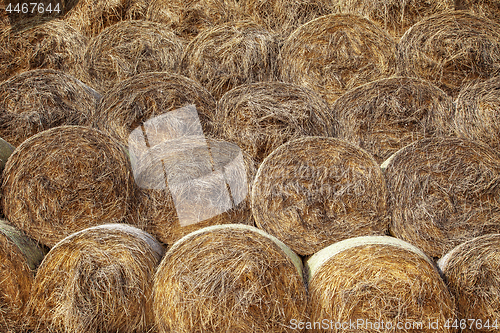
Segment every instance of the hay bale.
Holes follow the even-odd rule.
[[[44,259],[34,280],[33,289],[28,305],[29,325],[31,329],[44,332],[129,332],[148,332],[153,326],[153,302],[152,298],[153,276],[164,252],[162,246],[150,235],[131,226],[120,224],[109,224],[86,229],[68,236],[53,247]]]
[[[202,32],[190,42],[185,51],[181,64],[181,73],[201,83],[218,101],[224,93],[239,85],[256,82],[274,81],[276,79],[275,64],[278,52],[278,46],[276,38],[268,31],[259,25],[249,21],[233,22],[213,27]]]
[[[91,226],[125,220],[132,223],[128,208],[134,198],[135,188],[129,160],[125,151],[115,140],[97,130],[79,126],[61,126],[40,133],[23,142],[10,157],[4,170],[2,188],[3,193],[2,202],[5,215],[10,222],[31,237],[50,247],[68,235]]]
[[[396,43],[392,37],[373,23],[366,19],[359,16],[348,14],[334,14],[318,18],[303,25],[296,30],[286,39],[280,52],[279,61],[279,67],[282,80],[304,86],[316,91],[329,103],[333,103],[340,95],[355,87],[374,80],[388,77],[394,73]]]
[[[84,52],[87,44],[87,39],[73,28],[63,21],[57,20],[51,20],[39,25],[30,24],[22,30],[16,27],[8,27],[0,31],[0,81],[5,80],[14,75],[34,69],[51,69],[58,70],[82,80],[84,80],[82,65]]]
[[[456,299],[458,318],[466,318],[475,319],[474,323],[467,320],[466,327],[462,332],[485,332],[498,331],[500,312],[500,274],[499,270],[500,264],[500,234],[491,234],[475,238],[454,248],[439,260],[438,264],[443,273],[449,289]]]
[[[456,110],[454,118],[454,123],[456,126],[456,131],[459,136],[473,140],[481,141],[496,149],[500,148],[500,76],[496,76],[486,81],[468,85],[461,90],[456,100]]]
[[[431,260],[416,247],[395,238],[383,236],[371,236],[348,239],[332,245],[320,251],[307,260],[309,295],[309,310],[312,323],[317,322],[324,323],[323,319],[328,317],[327,326],[317,332],[364,332],[368,333],[383,332],[455,332],[453,328],[443,326],[447,320],[453,318],[455,306],[453,298]],[[349,325],[354,322],[355,330]]]
[[[275,236],[301,255],[310,255],[333,243],[353,236],[385,234],[388,228],[386,200],[387,194],[386,184],[380,169],[373,157],[360,148],[341,140],[322,137],[304,137],[286,143],[275,150],[261,164],[256,175],[251,194],[252,209],[256,226]]]
[[[397,67],[400,75],[421,77],[432,82],[441,88],[451,96],[455,98],[463,85],[475,80],[484,81],[500,73],[500,24],[483,17],[476,16],[466,11],[458,11],[437,14],[422,20],[409,29],[402,37],[398,45],[397,56]]]
[[[484,16],[496,22],[500,22],[500,3],[496,0],[455,0],[455,10],[466,10],[471,12],[475,14],[475,15]]]
[[[331,108],[335,119],[339,121],[338,137],[357,145],[372,154],[379,164],[403,147],[419,139],[436,136],[450,135],[454,132],[451,126],[454,109],[452,99],[440,89],[428,82],[418,79],[402,77],[396,77],[371,82],[347,92],[333,103]]]
[[[258,82],[260,83],[247,84],[237,87],[224,94],[217,104],[217,109],[215,119],[215,132],[226,140],[236,143],[258,163],[262,162],[264,158],[281,145],[288,141],[304,136],[335,136],[336,128],[335,123],[332,119],[328,104],[316,93],[306,88],[283,82]]]
[[[178,71],[185,41],[178,37],[169,29],[158,23],[137,20],[119,22],[107,28],[91,40],[85,54],[85,61],[84,66],[88,76],[88,82],[99,91],[105,92],[111,89],[114,84],[141,73],[149,72]]]
[[[184,333],[196,331],[211,332],[290,332],[289,322],[293,319],[304,320],[307,297],[302,272],[302,263],[299,257],[277,239],[253,227],[237,225],[212,226],[199,230],[186,236],[170,248],[163,259],[155,275],[154,290],[154,310],[156,323],[160,333],[174,331]]]
[[[92,116],[95,112],[100,95],[91,88],[71,76],[59,71],[43,69],[30,71],[20,74],[0,83],[0,135],[8,141],[17,146],[33,135],[47,129],[63,125],[91,125]]]
[[[390,195],[390,208],[392,216],[390,230],[392,234],[421,248],[428,256],[439,258],[459,244],[483,234],[500,232],[500,154],[482,143],[456,138],[430,138],[417,141],[396,153],[386,170],[385,174]]]
[[[42,260],[45,253],[38,245],[23,234],[22,232],[11,226],[4,220],[0,219],[0,322],[3,328],[1,332],[21,332],[25,321],[25,308],[28,301],[34,277],[34,272]]]

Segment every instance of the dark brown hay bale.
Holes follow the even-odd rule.
[[[237,333],[250,332],[291,332],[290,323],[291,319],[304,320],[307,297],[302,272],[301,259],[277,239],[253,227],[238,225],[226,225],[206,228],[187,235],[172,246],[163,259],[155,275],[154,292],[154,305],[155,319],[160,333],[174,331],[183,333],[192,332],[233,332]]]
[[[2,202],[5,215],[12,224],[24,231],[31,237],[50,247],[63,238],[74,232],[96,225],[121,221],[125,219],[129,220],[128,209],[129,205],[134,198],[134,181],[128,157],[123,148],[113,139],[97,130],[79,126],[61,126],[40,133],[23,142],[10,157],[4,170],[2,188],[3,193]]]
[[[500,25],[483,17],[476,16],[466,11],[457,11],[437,14],[422,20],[409,29],[402,37],[398,45],[397,58],[398,71],[401,75],[421,77],[434,83],[450,95],[455,98],[463,85],[471,81],[478,80],[484,81],[500,73]]]
[[[477,15],[484,16],[496,22],[500,22],[500,3],[496,0],[455,0],[455,10],[467,10]]]
[[[500,75],[486,81],[468,85],[461,90],[456,100],[456,109],[454,121],[458,135],[473,140],[478,140],[487,144],[496,149],[500,148]]]
[[[275,81],[275,64],[278,52],[278,44],[276,38],[268,31],[259,25],[249,21],[234,22],[214,27],[201,32],[186,48],[181,64],[181,73],[198,81],[219,100],[224,93],[235,87],[247,83],[271,81]]]
[[[100,95],[85,84],[69,75],[58,71],[44,69],[25,72],[0,83],[0,135],[8,141],[17,146],[33,135],[47,129],[63,125],[91,125],[92,115],[95,111]]]
[[[306,266],[309,271],[309,310],[312,322],[319,321],[328,318],[329,329],[315,330],[321,332],[364,332],[368,333],[411,332],[456,332],[454,328],[444,326],[445,322],[453,317],[455,307],[453,298],[431,260],[416,247],[395,238],[383,236],[373,236],[348,239],[325,248],[307,260]],[[354,330],[349,322],[354,322]]]
[[[458,317],[466,319],[475,319],[475,323],[467,320],[466,327],[462,332],[498,332],[500,313],[500,234],[490,234],[473,239],[456,247],[439,260],[438,264],[444,275],[449,289],[456,298]],[[485,327],[487,321],[492,327]]]
[[[86,229],[71,235],[57,243],[46,256],[37,273],[28,305],[30,327],[38,332],[135,332],[149,332],[153,325],[153,302],[152,298],[153,276],[164,252],[162,246],[150,235],[131,226],[120,224],[110,224]]]
[[[306,137],[290,141],[278,148],[267,157],[259,167],[252,190],[251,197],[253,215],[257,226],[275,236],[301,255],[310,255],[335,242],[355,236],[378,234],[386,234],[388,227],[386,201],[387,193],[386,186],[381,170],[371,155],[356,146],[341,140],[322,137]]]
[[[258,163],[282,144],[302,136],[335,136],[335,123],[332,119],[328,104],[316,93],[306,88],[283,82],[260,82],[239,86],[229,91],[218,101],[215,122],[215,130],[220,136],[229,141],[237,144]]]
[[[355,144],[372,154],[379,164],[403,147],[417,140],[428,137],[450,135],[453,131],[451,124],[454,110],[452,99],[440,89],[430,83],[423,80],[403,77],[378,80],[361,86],[349,91],[334,102],[331,108],[335,119],[339,121],[338,137]]]
[[[108,91],[116,83],[144,72],[161,72],[166,71],[177,72],[185,45],[185,41],[178,37],[169,29],[158,23],[137,20],[119,22],[107,28],[91,40],[85,54],[85,69],[88,75],[88,79],[91,85],[102,92]]]
[[[402,149],[394,155],[385,172],[386,179],[390,195],[390,207],[392,218],[390,230],[393,235],[417,246],[431,257],[439,258],[459,244],[483,234],[500,232],[500,154],[482,143],[456,138],[430,138],[418,141]]]
[[[2,332],[20,332],[26,318],[24,314],[25,308],[28,301],[31,288],[34,278],[34,272],[42,260],[45,253],[39,246],[27,237],[20,231],[9,225],[5,221],[0,219],[0,325],[3,327]]]
[[[34,69],[42,69],[40,68],[59,70],[80,79],[84,80],[82,65],[84,52],[87,44],[87,39],[73,28],[63,21],[59,20],[52,20],[39,25],[29,25],[25,28],[20,30],[14,27],[8,27],[0,31],[0,81],[5,80],[14,75]]]

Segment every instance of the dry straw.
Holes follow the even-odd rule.
[[[266,29],[250,21],[240,21],[213,27],[202,32],[194,39],[190,43],[187,47],[181,63],[181,73],[198,81],[219,100],[222,95],[236,86],[248,83],[270,81],[275,81],[275,65],[278,52],[278,44],[275,37]]]
[[[304,137],[289,142],[281,146],[268,156],[259,167],[252,190],[251,198],[253,215],[257,226],[275,236],[301,255],[310,255],[335,242],[354,236],[385,234],[388,228],[386,200],[387,196],[386,185],[381,170],[371,155],[356,146],[341,140],[322,137]]]
[[[496,0],[455,0],[455,10],[467,10],[477,15],[481,15],[487,17],[492,20],[496,22],[500,22],[500,3]]]
[[[52,246],[58,241],[72,233],[91,226],[128,219],[128,208],[134,197],[135,190],[130,162],[124,150],[116,141],[97,130],[79,126],[61,126],[40,133],[23,142],[10,157],[4,170],[2,188],[3,193],[2,202],[5,215],[11,223],[33,238],[48,246]]]
[[[401,148],[419,139],[452,134],[453,130],[451,125],[454,109],[452,99],[440,89],[428,82],[418,79],[397,77],[374,81],[349,91],[335,101],[331,108],[335,119],[339,121],[338,137],[355,144],[372,154],[377,162],[381,163]]]
[[[332,245],[318,252],[307,261],[309,294],[309,307],[310,319],[312,323],[328,318],[328,329],[319,329],[314,332],[364,332],[368,333],[411,332],[455,332],[453,328],[443,327],[446,320],[453,318],[455,306],[453,298],[431,260],[417,248],[403,241],[386,236],[352,238]],[[351,327],[350,322],[354,323],[355,328]]]
[[[0,324],[2,328],[2,332],[20,332],[25,322],[25,307],[28,301],[34,277],[35,270],[42,260],[45,253],[38,245],[27,237],[20,231],[11,226],[4,220],[0,219]]]
[[[217,105],[216,120],[215,125],[217,134],[229,141],[237,144],[255,160],[258,164],[275,149],[285,142],[304,136],[335,136],[335,123],[331,116],[328,104],[316,93],[306,88],[283,82],[261,82],[239,86],[223,95]]]
[[[95,112],[100,95],[82,82],[67,74],[53,70],[43,69],[25,72],[0,83],[0,136],[17,147],[24,141],[33,135],[47,129],[63,125],[89,125]]]
[[[288,37],[280,51],[279,64],[282,80],[315,90],[330,103],[334,102],[340,95],[355,87],[368,82],[390,76],[394,72],[396,43],[391,36],[373,23],[362,17],[350,14],[336,14],[320,17],[301,26]]]
[[[131,226],[120,224],[110,224],[87,229],[71,235],[57,243],[45,257],[37,273],[33,286],[33,290],[28,305],[29,327],[37,332],[87,332],[91,333],[108,332],[140,333],[149,331],[153,326],[153,302],[152,298],[153,276],[164,252],[162,246],[148,234]]]
[[[175,331],[180,333],[197,332],[253,332],[257,333],[278,332],[291,332],[290,322],[293,318],[304,322],[307,298],[306,291],[302,275],[302,264],[300,258],[278,240],[253,227],[237,225],[208,227],[190,234],[181,239],[167,252],[160,265],[155,276],[154,291],[154,305],[155,319],[160,333]]]
[[[85,60],[84,67],[87,72],[89,83],[99,91],[105,92],[111,89],[114,84],[141,73],[149,72],[178,71],[183,50],[186,43],[169,29],[158,23],[136,20],[119,22],[107,28],[91,40],[85,54]]]
[[[390,209],[392,214],[391,233],[397,237],[407,241],[421,248],[428,256],[438,258],[461,243],[481,235],[500,231],[500,155],[488,146],[481,143],[457,138],[431,138],[418,141],[398,151],[388,165],[385,174],[390,195]]]
[[[466,318],[475,319],[474,323],[467,320],[466,327],[462,332],[498,332],[500,313],[500,240],[500,234],[490,234],[473,239],[456,247],[452,250],[438,262],[450,290],[455,295],[459,318]]]
[[[463,85],[475,80],[486,80],[500,73],[500,24],[483,17],[477,16],[465,11],[439,13],[426,18],[417,23],[404,34],[399,43],[397,53],[398,71],[401,75],[421,77],[434,83],[450,95],[455,98]]]

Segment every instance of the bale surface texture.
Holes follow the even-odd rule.
[[[496,0],[455,0],[455,10],[466,10],[478,15],[484,16],[496,22],[500,22],[500,3]]]

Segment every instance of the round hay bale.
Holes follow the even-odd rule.
[[[500,232],[500,155],[488,146],[481,143],[457,138],[430,138],[417,141],[397,152],[385,170],[385,174],[390,195],[390,209],[392,216],[390,231],[393,235],[419,247],[430,257],[439,258],[459,244],[483,234]]]
[[[477,15],[484,16],[496,22],[500,22],[500,3],[496,0],[455,0],[455,10],[466,10],[471,12]]]
[[[95,112],[100,95],[82,82],[67,74],[53,70],[42,69],[25,72],[0,83],[0,135],[6,140],[17,146],[30,137],[47,129],[63,125],[82,125],[86,126],[91,124],[92,116]]]
[[[185,41],[178,37],[169,29],[158,23],[137,20],[119,22],[107,28],[91,40],[85,54],[85,61],[84,66],[88,76],[88,80],[93,87],[103,92],[109,91],[115,83],[145,72],[161,72],[165,71],[178,72]]]
[[[420,79],[401,77],[395,77],[371,82],[347,92],[333,103],[331,109],[335,119],[339,121],[338,132],[338,137],[357,145],[372,154],[379,164],[403,147],[417,140],[428,137],[450,135],[454,132],[451,125],[454,109],[453,101],[446,93],[432,84]]]
[[[500,148],[500,75],[486,81],[468,85],[461,90],[456,100],[456,110],[454,118],[454,123],[456,126],[456,131],[459,136],[474,140],[482,141],[495,149]]]
[[[498,332],[500,313],[500,239],[500,234],[491,234],[475,238],[456,247],[437,262],[443,273],[449,289],[455,297],[457,305],[458,318],[466,318],[475,319],[474,323],[467,320],[466,327],[462,332]]]
[[[188,44],[181,62],[181,73],[199,82],[218,100],[228,91],[237,86],[247,83],[271,81],[276,80],[275,65],[278,52],[278,44],[276,38],[268,31],[259,25],[249,21],[240,21],[213,27],[202,32]]]
[[[337,139],[321,137],[304,137],[286,143],[275,150],[261,164],[256,175],[251,194],[251,203],[256,226],[275,236],[301,255],[310,255],[335,242],[354,236],[384,234],[388,231],[387,209],[386,205],[387,193],[386,185],[381,170],[371,155],[351,144]]]
[[[217,104],[217,108],[214,127],[218,135],[231,142],[235,143],[251,156],[257,163],[261,163],[267,155],[284,143],[302,136],[334,136],[336,131],[335,123],[332,119],[328,104],[318,95],[314,91],[288,83],[278,82],[258,82],[260,83],[247,84],[237,87],[224,94]]]
[[[368,20],[359,16],[348,14],[333,14],[318,18],[303,25],[296,30],[286,39],[280,52],[279,61],[279,67],[282,80],[304,86],[316,91],[329,103],[333,103],[337,98],[347,91],[355,87],[374,80],[389,77],[395,71],[395,58],[396,42],[389,34]]]
[[[34,272],[42,260],[45,253],[38,245],[23,234],[22,232],[11,226],[4,220],[0,219],[0,322],[3,328],[2,332],[21,332],[25,322],[25,308],[28,301],[34,277]]]
[[[34,281],[32,293],[28,303],[29,325],[31,329],[52,332],[88,332],[92,333],[103,332],[148,332],[153,326],[153,309],[152,290],[154,273],[164,253],[162,246],[150,235],[131,226],[120,224],[110,224],[86,229],[68,236],[55,245],[46,256],[39,268]]]
[[[166,254],[157,270],[154,285],[154,310],[157,327],[160,333],[174,331],[184,333],[196,331],[211,332],[291,332],[290,320],[305,320],[307,296],[302,273],[302,263],[299,257],[277,239],[253,227],[238,225],[224,225],[202,229],[188,235],[174,244]]]
[[[391,332],[456,332],[453,327],[444,327],[444,323],[454,316],[455,305],[452,297],[433,262],[417,248],[403,241],[388,236],[373,236],[348,239],[332,245],[320,251],[307,260],[309,295],[309,310],[311,322],[319,322],[328,317],[328,326],[315,332],[364,332],[368,333]],[[349,323],[354,323],[354,330]]]
[[[18,29],[14,27],[9,27],[0,31],[0,81],[5,80],[14,75],[34,69],[51,69],[58,70],[82,80],[86,79],[84,78],[82,65],[84,52],[88,42],[86,38],[73,28],[63,21],[55,19],[39,25],[29,25],[23,29]]]
[[[405,76],[421,77],[432,82],[442,89],[451,96],[455,98],[463,85],[476,80],[484,81],[500,73],[500,24],[483,17],[476,16],[466,11],[456,11],[437,14],[426,18],[417,23],[402,36],[398,45],[397,56],[397,63],[398,73]]]
[[[234,144],[192,136],[184,138],[166,141],[153,147],[132,165],[136,183],[140,189],[139,208],[139,216],[145,220],[142,224],[147,226],[149,232],[166,244],[172,244],[183,236],[198,229],[212,225],[236,223],[253,224],[249,199],[253,179],[256,171],[251,159]]]
[[[31,237],[50,247],[68,235],[91,226],[125,220],[131,222],[128,208],[134,198],[135,192],[134,181],[128,156],[122,147],[113,139],[97,130],[79,126],[61,126],[37,134],[22,143],[10,157],[4,170],[2,188],[3,193],[2,202],[5,215],[10,222]]]

